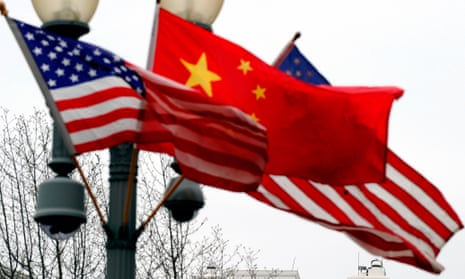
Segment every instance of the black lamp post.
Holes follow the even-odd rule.
[[[73,180],[69,177],[69,173],[75,168],[73,161],[70,156],[60,135],[58,128],[54,124],[53,129],[52,159],[49,163],[49,167],[58,175],[54,178],[39,184],[37,209],[34,218],[39,224],[42,229],[53,239],[66,239],[75,233],[79,228],[81,224],[86,222],[86,214],[84,204],[84,187],[78,182]],[[33,6],[41,20],[44,22],[42,28],[59,35],[77,39],[81,36],[89,32],[88,23],[95,11],[98,4],[98,0],[79,1],[63,0],[32,0]]]
[[[130,174],[130,164],[133,154],[133,145],[129,143],[110,148],[110,176],[109,211],[108,222],[104,225],[107,236],[106,250],[107,256],[106,278],[135,279],[135,261],[136,243],[141,230],[136,228],[136,195],[137,191],[135,175],[132,188],[127,187]],[[55,125],[52,152],[52,159],[49,165],[53,171],[57,173],[57,177],[41,184],[39,188],[38,204],[35,219],[40,225],[52,238],[63,239],[70,236],[79,229],[80,225],[86,221],[84,203],[84,190],[81,184],[70,179],[68,175],[75,167],[71,158]],[[90,31],[88,24],[98,6],[98,0],[32,0],[35,10],[44,23],[42,28],[59,35],[77,39]],[[160,3],[162,7],[203,26],[208,28],[217,16],[224,0],[165,0]],[[174,218],[180,221],[189,221],[200,206],[198,192],[190,189],[193,182],[185,180],[167,201],[165,205],[171,212]],[[125,199],[130,196],[129,204]],[[128,189],[132,189],[132,193],[128,193]]]

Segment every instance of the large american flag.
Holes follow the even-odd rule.
[[[6,18],[36,78],[56,123],[59,127],[69,150],[73,155],[117,145],[126,142],[136,143],[140,149],[151,151],[162,151],[176,157],[184,176],[197,182],[233,191],[248,191],[257,189],[267,161],[267,137],[265,128],[252,120],[243,112],[233,107],[213,102],[202,93],[133,65],[114,54],[94,45],[52,34],[17,20]]]
[[[134,142],[137,136],[139,124],[139,114],[143,105],[143,99],[140,94],[143,89],[143,84],[139,77],[127,68],[124,60],[117,56],[99,47],[56,35],[19,21],[10,19],[10,25],[16,36],[43,92],[48,106],[58,125],[65,124],[69,137],[63,136],[72,155],[105,148],[126,142]]]
[[[440,273],[444,268],[435,260],[441,249],[452,236],[463,227],[459,218],[438,189],[418,172],[403,161],[393,151],[388,151],[385,182],[342,186],[321,184],[312,181],[283,176],[265,176],[257,191],[247,194],[271,206],[297,215],[318,223],[325,227],[344,233],[372,254],[409,264],[434,273]],[[284,62],[277,65],[280,69],[302,80],[312,77],[313,81],[321,85],[327,82],[306,59],[293,43],[282,53]]]

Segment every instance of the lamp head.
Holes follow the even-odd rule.
[[[33,6],[37,14],[44,24],[42,28],[48,31],[61,35],[77,39],[80,36],[89,32],[89,28],[88,24],[94,14],[98,4],[98,0],[32,0]]]
[[[202,192],[199,184],[192,181],[188,179],[184,178],[180,185],[175,190],[164,204],[165,207],[169,210],[171,215],[176,221],[181,222],[186,222],[192,220],[196,215],[199,209],[201,209],[204,205],[204,200]],[[173,186],[177,179],[178,178],[172,178],[167,189]]]
[[[39,185],[38,192],[36,213],[34,216],[34,220],[39,223],[40,228],[52,239],[61,240],[69,238],[79,229],[80,225],[86,222],[86,213],[84,203],[84,189],[83,185],[65,176],[59,176],[44,182]]]
[[[200,25],[205,28],[211,30],[211,26],[214,21],[217,17],[220,11],[224,1],[222,0],[160,0],[160,6],[165,9],[187,20]]]

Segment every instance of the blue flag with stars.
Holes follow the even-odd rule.
[[[278,67],[282,71],[298,79],[311,84],[320,85],[329,85],[329,82],[313,65],[299,50],[294,44],[293,46],[287,55]]]

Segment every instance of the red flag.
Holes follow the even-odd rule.
[[[154,63],[154,71],[191,87],[200,89],[208,96],[217,101],[235,106],[248,114],[255,120],[266,127],[269,139],[267,173],[274,174],[292,175],[321,182],[339,184],[378,181],[384,179],[388,119],[392,101],[402,94],[402,90],[394,87],[363,87],[345,88],[329,87],[323,88],[306,84],[291,77],[268,65],[244,49],[161,9],[159,17]]]
[[[452,236],[463,227],[457,215],[436,187],[391,151],[388,151],[386,181],[378,184],[368,184],[338,187],[290,177],[265,175],[257,192],[248,192],[249,195],[276,208],[287,211],[316,222],[328,228],[343,232],[367,250],[376,255],[412,265],[437,274],[444,268],[435,260],[441,249]],[[297,78],[328,85],[327,81],[296,47],[293,43],[281,58],[276,67]]]

